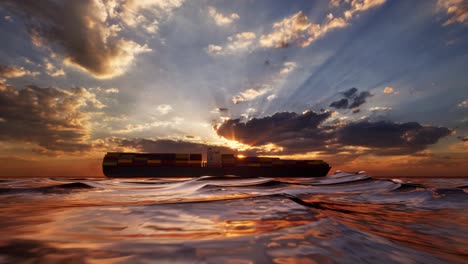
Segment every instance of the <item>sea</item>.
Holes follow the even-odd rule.
[[[129,179],[83,178],[21,178],[0,180],[0,263],[468,263],[468,178],[410,178],[380,179],[361,173],[338,172],[329,176],[316,178],[244,178],[233,176],[166,179],[149,178]]]

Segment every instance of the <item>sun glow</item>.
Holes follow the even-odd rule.
[[[244,151],[251,148],[251,146],[239,142],[234,140],[224,139],[226,138],[221,138],[221,143],[226,146],[232,149],[235,149],[239,151]]]

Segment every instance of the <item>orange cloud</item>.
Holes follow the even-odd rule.
[[[386,94],[392,94],[396,93],[394,89],[393,88],[393,87],[388,86],[386,87],[385,87],[383,91],[385,95]]]
[[[351,1],[345,1],[349,4],[349,8],[344,13],[344,17],[335,17],[332,13],[328,14],[325,20],[320,24],[313,24],[309,19],[302,11],[300,11],[277,22],[273,23],[272,28],[272,32],[259,36],[258,42],[249,41],[241,46],[246,50],[256,49],[260,47],[269,48],[284,48],[294,44],[305,48],[318,39],[324,37],[327,33],[339,28],[343,28],[349,25],[349,22],[355,14],[382,5],[387,0],[353,0]],[[216,45],[209,45],[208,52],[212,54],[218,54],[223,53],[224,47]],[[332,1],[330,4],[331,7],[336,7],[340,5],[340,1]],[[251,49],[246,49],[247,46]]]
[[[466,25],[468,21],[468,6],[464,0],[438,0],[437,3],[437,9],[445,11],[449,18],[443,25],[446,26],[455,23],[460,23]]]
[[[8,1],[4,4],[9,8],[22,13],[26,19],[33,44],[41,48],[48,50],[53,54],[61,56],[66,64],[75,66],[89,73],[97,78],[110,78],[123,74],[132,64],[138,54],[151,51],[146,45],[139,44],[120,35],[121,27],[119,23],[114,21],[110,15],[115,13],[112,8],[99,1],[59,1],[45,0],[40,2]],[[52,75],[62,76],[62,72],[53,69],[46,64],[46,70]],[[123,19],[124,15],[120,13],[117,18]],[[128,1],[128,5],[134,1]]]
[[[22,142],[34,144],[38,146],[37,151],[46,154],[56,151],[60,153],[67,152],[75,152],[86,151],[90,149],[90,145],[88,141],[91,131],[89,120],[92,116],[89,112],[82,110],[86,107],[93,109],[100,109],[105,106],[96,98],[95,94],[86,89],[77,87],[67,90],[56,88],[40,88],[36,86],[29,86],[20,90],[2,83],[0,86],[0,110],[2,121],[0,124],[1,135],[0,140],[14,142]]]
[[[350,9],[344,12],[345,18],[348,19],[352,18],[355,13],[368,10],[369,9],[379,6],[385,3],[387,1],[385,0],[352,0],[350,3]]]
[[[12,78],[16,78],[26,76],[35,76],[39,75],[39,72],[34,72],[24,69],[23,67],[13,66],[0,65],[0,78],[7,78],[5,79]]]

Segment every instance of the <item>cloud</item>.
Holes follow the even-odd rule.
[[[246,118],[244,119],[249,119],[253,117],[256,112],[257,114],[257,109],[253,108],[248,108],[242,115],[241,113],[241,117]]]
[[[257,42],[255,33],[251,31],[248,39],[242,38],[238,38],[239,34],[243,34],[248,32],[239,33],[233,37],[228,38],[228,42],[224,47],[212,44],[207,47],[208,54],[232,54],[239,51],[251,51],[258,48],[286,48],[293,44],[302,47],[306,47],[318,39],[324,37],[327,33],[339,28],[343,28],[349,25],[349,21],[355,13],[361,12],[383,4],[386,0],[354,0],[345,2],[349,2],[349,9],[345,10],[344,17],[336,17],[330,12],[320,24],[313,24],[306,15],[301,11],[284,18],[281,20],[273,23],[271,32],[259,36]]]
[[[332,102],[329,106],[337,109],[354,109],[352,113],[356,113],[360,111],[355,108],[357,108],[366,102],[367,97],[371,97],[374,96],[367,91],[364,91],[359,93],[357,88],[353,87],[348,90],[345,91],[340,93],[340,94],[344,95],[345,98]]]
[[[332,102],[330,105],[330,107],[333,107],[337,109],[347,109],[348,107],[348,99],[344,98],[343,99],[336,101]]]
[[[47,74],[53,77],[64,76],[65,76],[65,73],[63,69],[62,68],[58,68],[55,66],[50,62],[46,59],[44,63],[44,67]]]
[[[282,48],[287,47],[291,44],[295,44],[302,47],[306,47],[316,40],[320,38],[333,29],[345,27],[347,23],[344,19],[340,18],[329,17],[321,24],[323,25],[310,23],[307,16],[300,11],[293,15],[273,24],[273,32],[268,34],[262,35],[260,38],[260,45],[263,47],[269,47]]]
[[[379,6],[385,3],[387,1],[385,0],[354,0],[350,1],[346,1],[350,3],[350,8],[344,12],[345,18],[349,20],[350,19],[357,13],[360,12]]]
[[[466,100],[465,100],[458,104],[458,107],[463,108],[468,108],[468,99]]]
[[[106,1],[106,5],[100,1],[56,1],[50,0],[38,1],[18,1],[6,0],[5,5],[12,10],[24,15],[33,44],[61,56],[66,64],[76,66],[98,78],[110,78],[123,74],[133,63],[137,55],[152,50],[145,45],[141,45],[119,35],[122,30],[120,20],[126,21],[137,14],[129,11],[142,11],[143,3],[150,3],[155,1],[127,1],[123,4],[119,2]],[[115,10],[124,10],[117,14]]]
[[[173,110],[172,106],[167,104],[163,104],[158,106],[157,105],[156,109],[159,113],[163,115],[167,114]]]
[[[277,95],[273,94],[272,94],[268,96],[267,99],[269,101],[271,101],[277,98]]]
[[[341,93],[347,98],[351,98],[355,95],[358,90],[357,88],[353,87],[348,90]]]
[[[241,92],[237,95],[233,96],[232,101],[235,104],[256,99],[269,93],[273,92],[279,88],[274,87],[298,67],[296,62],[288,61],[289,62],[284,62],[278,72],[274,73],[270,78],[262,83],[256,84],[254,88],[249,88]],[[267,98],[268,102],[274,100],[277,96],[274,94],[270,94]]]
[[[463,0],[438,0],[437,2],[436,9],[440,11],[444,11],[449,18],[448,19],[443,25],[446,26],[455,23],[460,23],[464,25],[468,25],[468,4]]]
[[[214,19],[215,23],[219,26],[223,26],[231,24],[234,21],[239,19],[240,17],[238,14],[234,13],[227,15],[227,16],[217,11],[214,7],[210,6],[208,8],[208,12],[210,16]]]
[[[463,142],[468,142],[468,136],[457,136],[457,139],[461,140]]]
[[[207,52],[212,55],[228,54],[232,54],[244,51],[247,51],[254,47],[253,45],[257,35],[253,32],[242,32],[237,34],[227,37],[228,42],[224,47],[216,45],[210,44],[207,48]]]
[[[286,62],[283,64],[283,68],[280,70],[279,74],[282,75],[287,75],[293,71],[297,68],[297,63],[293,62]]]
[[[386,94],[395,94],[396,92],[393,88],[393,87],[388,86],[386,87],[385,87],[383,91],[385,95]]]
[[[271,91],[271,87],[267,86],[264,86],[258,89],[250,88],[241,92],[241,93],[233,97],[232,100],[234,104],[238,104],[242,102],[249,101],[253,100],[263,95],[264,95],[270,91]]]
[[[341,3],[340,4],[341,0],[330,0],[329,7],[335,8],[333,7],[339,7]]]
[[[210,44],[207,48],[207,53],[215,55],[221,54],[223,50],[223,47],[216,45]]]
[[[314,24],[309,21],[307,16],[301,11],[287,17],[280,21],[273,24],[273,32],[260,36],[259,42],[260,46],[270,48],[285,48],[292,44],[294,44],[303,47],[307,47],[316,40],[324,36],[329,32],[335,29],[346,27],[348,24],[346,20],[338,17],[336,18],[330,13],[322,23],[323,24]]]
[[[115,88],[107,88],[109,89],[105,89],[104,92],[109,94],[110,93],[119,93],[119,89]]]
[[[284,47],[292,41],[305,38],[308,30],[312,25],[309,21],[307,16],[301,11],[300,11],[288,17],[287,17],[280,21],[273,24],[273,32],[269,34],[262,35],[260,38],[260,45],[264,47],[274,47],[279,48]]]
[[[330,12],[320,24],[312,23],[306,15],[301,11],[284,18],[281,20],[273,23],[271,32],[259,36],[258,42],[254,42],[252,37],[249,41],[242,42],[242,45],[235,45],[231,46],[232,51],[225,54],[233,53],[232,50],[238,50],[237,46],[242,47],[245,51],[249,46],[249,51],[260,47],[267,48],[286,48],[293,44],[302,47],[306,47],[318,39],[324,37],[327,33],[339,28],[343,28],[349,25],[349,21],[355,13],[361,12],[371,8],[379,6],[385,2],[385,0],[354,0],[352,1],[345,1],[349,3],[349,9],[345,10],[344,17],[336,17]],[[226,48],[216,45],[210,45],[207,49],[210,54],[218,54]],[[337,6],[341,3],[338,1],[331,1],[330,6]]]
[[[28,86],[23,89],[19,90],[13,87],[5,85],[0,85],[0,115],[3,120],[0,124],[0,141],[14,141],[34,143],[46,151],[56,151],[65,152],[86,151],[90,149],[90,145],[87,142],[91,132],[89,122],[91,115],[90,111],[95,111],[104,107],[102,103],[96,99],[96,95],[84,88],[74,88],[66,90],[57,88],[40,88],[36,86]]]
[[[117,94],[121,91],[117,88],[108,88],[94,87],[96,88],[91,88],[87,89],[91,92],[94,92],[101,95],[103,94],[107,94],[106,97],[108,97],[108,94]]]
[[[224,107],[220,107],[216,108],[211,111],[210,112],[210,113],[217,114],[225,113],[229,112],[229,109]]]
[[[321,149],[325,146],[327,140],[331,138],[329,133],[323,129],[318,127],[321,123],[331,116],[330,112],[322,113],[316,113],[311,110],[303,114],[299,114],[287,112],[282,112],[269,116],[261,118],[253,118],[244,123],[239,119],[235,119],[227,120],[217,128],[217,134],[227,139],[236,141],[253,146],[260,146],[270,144],[274,144],[285,148],[284,152],[293,151],[298,151],[298,149],[306,149],[310,151]]]
[[[250,46],[251,46],[257,35],[253,32],[243,32],[227,38],[229,42],[229,43],[226,48],[229,50],[235,51],[241,49],[246,49]]]
[[[155,34],[158,30],[159,21],[166,17],[170,16],[173,11],[181,6],[186,1],[182,0],[127,0],[120,4],[116,1],[109,1],[106,6],[105,6],[110,17],[115,18],[119,18],[128,26],[132,28],[141,28],[150,34]]]
[[[10,66],[4,65],[0,65],[0,78],[4,78],[8,79],[9,78],[16,78],[26,76],[36,76],[40,74],[39,72],[34,72],[27,70],[22,67],[14,66],[15,65]]]
[[[435,144],[438,140],[451,134],[451,130],[444,127],[439,127],[423,126],[416,122],[401,123],[395,123],[387,121],[381,121],[373,123],[365,120],[357,123],[350,123],[343,127],[337,130],[337,139],[340,144],[347,145],[374,148],[374,153],[382,155],[400,155],[414,153],[425,149],[428,145]]]
[[[388,111],[392,110],[392,108],[390,107],[372,107],[369,109],[371,112],[375,112]]]
[[[353,102],[350,104],[349,108],[356,108],[360,106],[366,102],[366,98],[374,96],[365,90],[358,95],[353,98]]]
[[[216,128],[217,135],[254,147],[269,144],[273,144],[283,149],[279,154],[297,154],[311,152],[319,152],[323,154],[341,153],[345,152],[351,155],[356,152],[363,154],[388,155],[399,155],[415,153],[425,149],[430,145],[435,144],[438,140],[451,134],[451,130],[444,127],[423,126],[416,122],[402,123],[396,123],[388,121],[372,122],[367,120],[344,122],[333,118],[332,112],[317,113],[313,111],[307,111],[301,114],[282,112],[261,118],[253,118],[244,122],[239,119],[226,120]]]
[[[137,132],[147,131],[151,129],[157,128],[168,127],[178,127],[183,123],[184,119],[180,117],[173,117],[172,119],[161,121],[163,120],[158,120],[154,121],[135,124],[127,124],[124,128],[116,130],[115,129],[115,133],[120,134],[125,134]]]
[[[13,20],[11,16],[4,16],[4,20],[9,22],[13,22]]]

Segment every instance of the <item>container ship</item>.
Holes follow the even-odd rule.
[[[326,176],[331,167],[325,162],[321,160],[285,160],[277,158],[265,157],[253,157],[230,154],[221,154],[219,150],[212,148],[207,148],[207,161],[202,161],[202,154],[198,153],[140,153],[108,152],[103,159],[103,172],[106,177],[188,177],[211,176],[219,176],[232,175],[244,177],[315,177]]]

